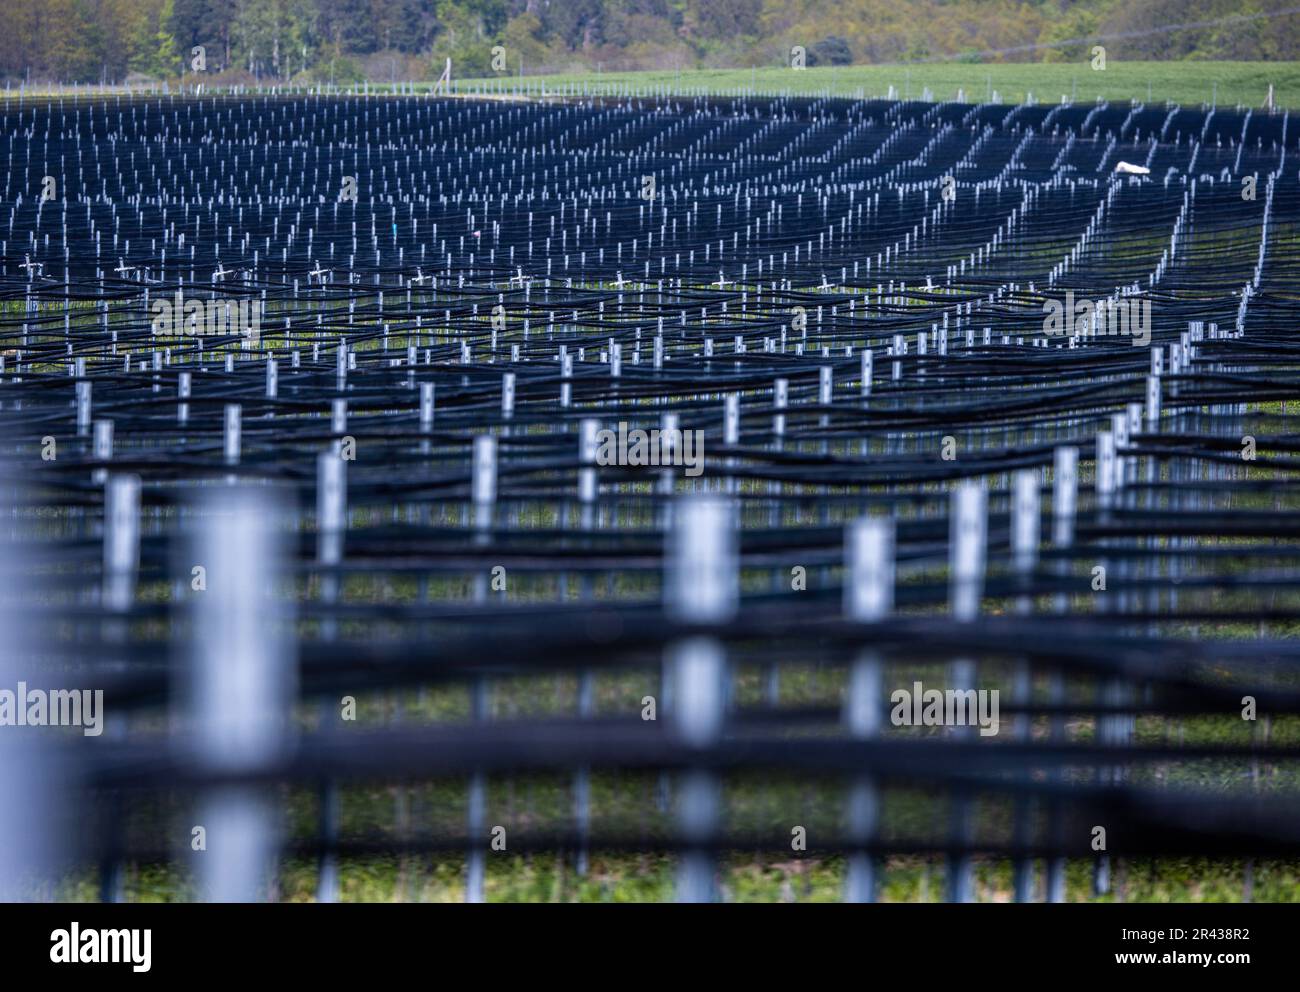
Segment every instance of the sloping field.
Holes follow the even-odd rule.
[[[1058,103],[1071,75],[1044,76],[1043,104],[919,102],[919,87],[979,86],[994,67],[970,66],[971,76],[912,78],[910,100],[761,97],[509,101],[380,96],[261,95],[8,101],[0,115],[7,219],[0,213],[0,469],[4,527],[0,710],[67,727],[0,738],[9,802],[0,806],[0,881],[12,891],[89,899],[850,900],[1294,900],[1298,888],[1300,528],[1294,406],[1300,395],[1300,130],[1286,111],[1231,110],[1266,78],[1241,76],[1213,111],[1200,105],[1211,75],[1170,77],[1150,102]],[[990,83],[1035,89],[1025,66]],[[88,689],[77,715],[49,693]]]

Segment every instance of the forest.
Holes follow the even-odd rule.
[[[1119,0],[915,0],[903,4],[876,0],[5,0],[0,47],[0,77],[7,81],[112,84],[146,79],[171,80],[202,72],[214,83],[355,83],[436,79],[450,57],[456,77],[782,65],[794,44],[806,48],[808,65],[952,61],[987,62],[1048,62],[1080,59],[1099,38],[1113,59],[1287,60],[1300,58],[1300,16],[1278,0],[1156,0],[1135,4]]]

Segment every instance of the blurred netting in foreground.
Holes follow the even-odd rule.
[[[0,112],[0,430],[3,434],[0,690],[103,689],[104,731],[0,726],[0,886],[6,899],[1288,899],[1300,880],[1300,516],[1295,401],[1300,398],[1300,155],[1288,113],[1205,107],[694,98],[511,102],[258,94],[239,97],[9,101]],[[895,726],[891,695],[915,686],[999,692],[1000,730]],[[702,431],[704,469],[602,462],[599,430]],[[1044,304],[1068,297],[1151,308],[1146,331],[1046,334]],[[227,301],[261,313],[256,335],[211,328]],[[200,299],[203,335],[156,315]]]

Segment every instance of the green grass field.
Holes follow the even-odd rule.
[[[777,68],[583,74],[522,77],[529,92],[552,91],[573,86],[592,94],[667,89],[676,92],[826,94],[853,97],[882,97],[893,86],[900,97],[920,99],[927,87],[935,100],[954,100],[962,89],[968,102],[987,101],[995,90],[1005,102],[1021,102],[1029,93],[1040,103],[1057,103],[1064,95],[1080,103],[1102,98],[1111,101],[1173,102],[1184,105],[1198,105],[1216,100],[1219,106],[1262,106],[1272,83],[1277,106],[1300,107],[1300,62],[1126,62],[1109,59],[1104,70],[1093,70],[1087,58],[1077,62],[1051,63],[864,65],[804,69]],[[460,92],[480,85],[511,92],[522,82],[505,72],[498,78],[459,81]]]
[[[1223,61],[1125,62],[1108,58],[1105,70],[1093,70],[1087,57],[1074,62],[1044,63],[984,63],[962,62],[815,67],[799,70],[783,67],[514,76],[507,72],[487,78],[459,78],[454,81],[453,95],[466,96],[541,97],[573,92],[589,95],[649,94],[667,92],[682,94],[796,94],[866,98],[885,98],[892,87],[899,98],[940,100],[989,101],[996,94],[1003,103],[1020,103],[1030,95],[1039,103],[1055,104],[1065,97],[1075,102],[1136,100],[1156,104],[1168,101],[1186,106],[1263,107],[1271,84],[1277,108],[1300,108],[1300,62],[1231,62]],[[28,86],[23,99],[60,95],[89,97],[128,93],[127,86]],[[428,93],[435,89],[432,81],[392,83],[374,80],[364,87],[370,95]],[[305,84],[267,88],[266,92],[297,93],[313,89]],[[188,93],[193,80],[172,80],[173,93],[184,83]],[[206,94],[227,92],[226,86],[204,86]],[[20,99],[18,89],[0,93],[0,98]],[[335,88],[339,93],[361,91],[361,86]],[[150,94],[149,86],[136,86],[130,92]]]

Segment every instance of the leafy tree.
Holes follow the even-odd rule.
[[[437,9],[439,31],[434,43],[435,68],[439,67],[444,57],[451,57],[454,77],[491,75],[492,47],[499,42],[498,34],[505,26],[506,5],[504,0],[496,0],[485,5],[464,0],[440,0]]]
[[[186,55],[196,45],[205,46],[210,69],[224,68],[234,61],[231,46],[231,26],[237,14],[236,0],[173,0],[174,6],[170,26],[180,51]]]
[[[707,39],[723,39],[738,36],[748,36],[757,34],[759,29],[759,17],[763,5],[762,0],[688,0],[684,12],[684,24],[689,35]]]
[[[564,0],[550,4],[542,18],[546,30],[556,36],[572,49],[589,49],[603,41],[604,4],[599,0]]]
[[[235,23],[232,27],[233,49],[240,63],[255,75],[286,79],[305,65],[317,49],[319,11],[316,0],[238,0]]]
[[[844,38],[837,36],[828,36],[807,49],[807,64],[812,66],[821,65],[848,65],[853,63],[853,54],[848,43]]]
[[[164,0],[151,36],[151,43],[145,53],[145,72],[158,76],[170,76],[179,73],[181,62],[175,37],[172,32],[172,22],[174,14],[174,0]]]
[[[502,34],[501,41],[505,47],[510,64],[516,67],[522,59],[526,72],[546,64],[553,54],[542,39],[543,26],[536,14],[525,12],[509,19]]]

